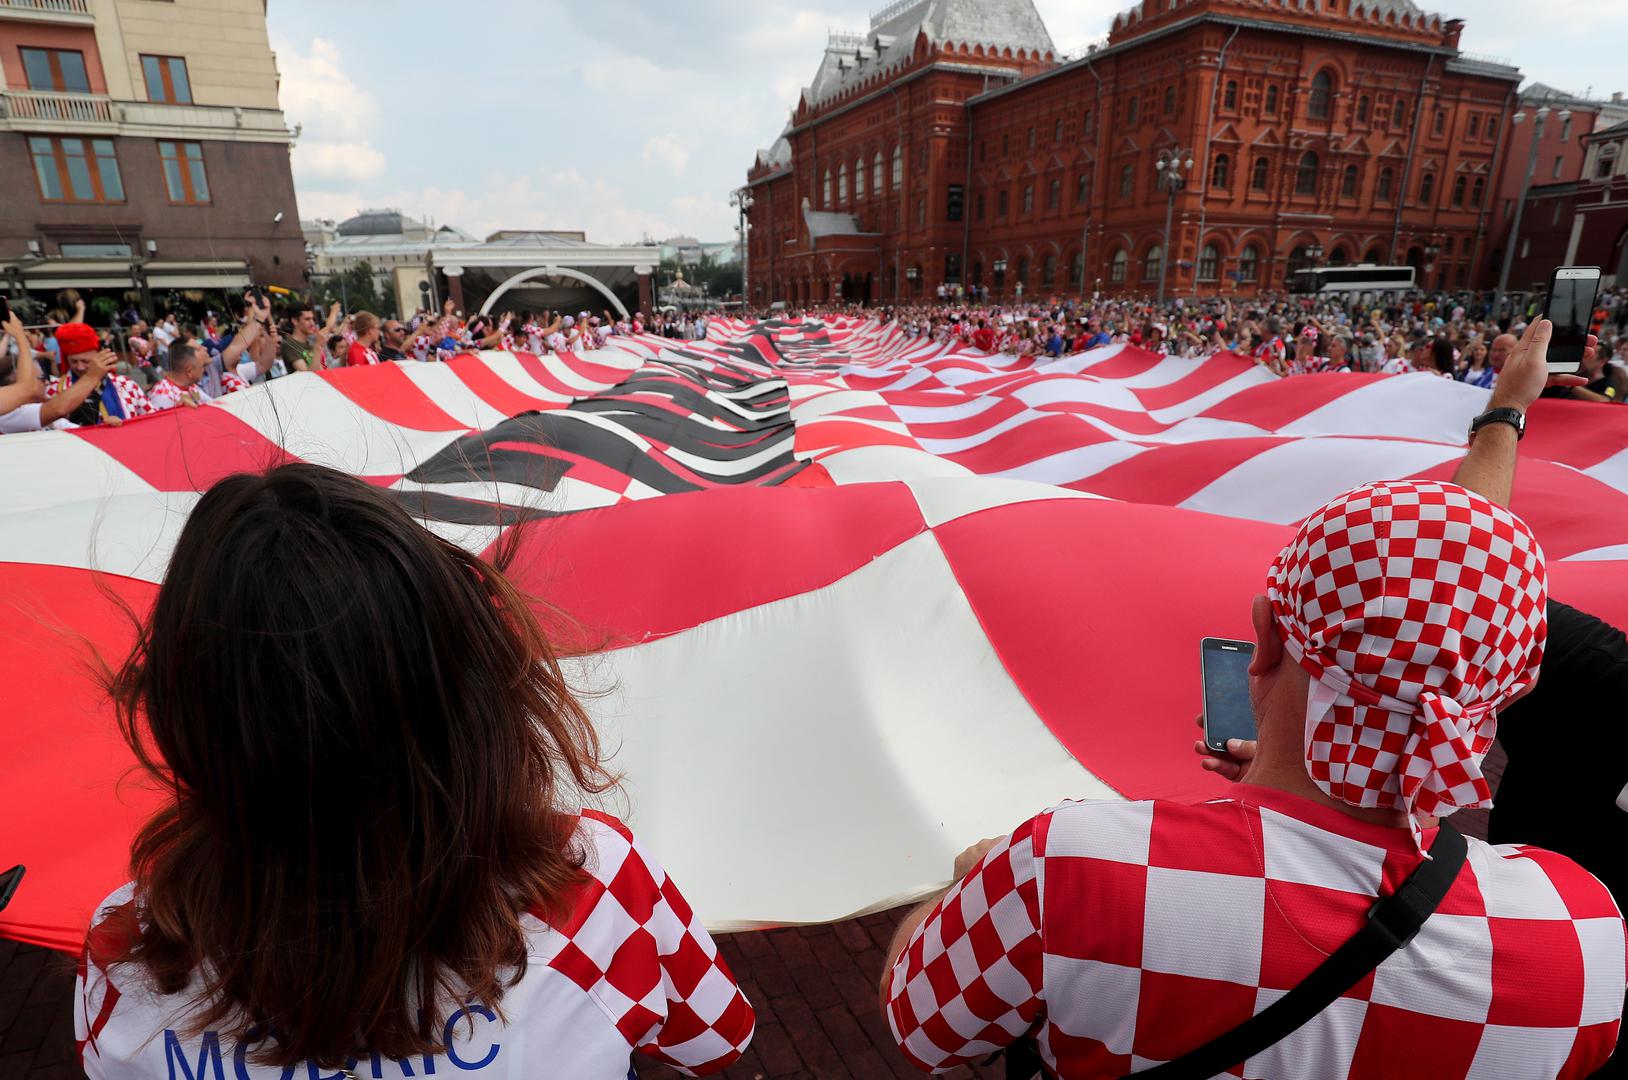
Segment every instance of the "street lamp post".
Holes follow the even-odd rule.
[[[1502,308],[1521,227],[1525,201],[1534,175],[1538,146],[1550,108],[1545,105],[1535,110],[1533,127],[1528,158],[1510,232],[1508,236],[1493,306],[1494,314]],[[1515,112],[1512,118],[1513,124],[1520,125],[1526,118],[1525,110]],[[1561,109],[1557,115],[1563,123],[1571,118],[1570,110]]]
[[[747,214],[755,202],[749,188],[740,188],[730,196],[730,205],[738,209],[738,223],[737,227],[739,260],[741,267],[742,281],[741,288],[743,312],[750,304],[749,289],[748,234],[751,224],[747,219]]]
[[[1171,245],[1171,230],[1174,205],[1176,194],[1185,184],[1184,169],[1189,175],[1195,164],[1190,151],[1181,149],[1170,150],[1160,150],[1155,166],[1167,191],[1167,206],[1157,302],[1162,305],[1165,300],[1168,271],[1172,256]]]

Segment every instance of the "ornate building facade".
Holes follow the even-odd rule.
[[[1062,63],[1030,0],[906,0],[876,14],[866,35],[835,35],[779,140],[752,165],[748,293],[753,301],[891,300],[931,295],[940,283],[982,286],[996,296],[1071,294],[1092,290],[1180,295],[1248,293],[1282,286],[1289,272],[1312,263],[1411,263],[1429,288],[1489,285],[1485,239],[1505,161],[1520,75],[1513,66],[1460,52],[1461,22],[1426,14],[1408,0],[1148,0],[1116,17],[1105,44]],[[1159,159],[1177,162],[1174,184]]]

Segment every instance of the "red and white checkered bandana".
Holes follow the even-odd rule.
[[[1308,518],[1271,567],[1267,592],[1287,653],[1312,676],[1306,725],[1306,766],[1319,789],[1357,807],[1393,807],[1407,812],[1416,843],[1422,840],[1417,818],[1491,805],[1490,789],[1479,767],[1494,738],[1496,707],[1536,681],[1546,638],[1546,574],[1542,552],[1526,524],[1511,512],[1457,485],[1430,481],[1397,481],[1368,484],[1338,497]]]

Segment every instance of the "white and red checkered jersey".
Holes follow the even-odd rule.
[[[1067,802],[1024,823],[954,886],[915,933],[888,978],[887,1015],[895,1038],[917,1065],[937,1070],[985,1056],[1033,1030],[1046,1064],[1063,1078],[1116,1078],[1175,1058],[1224,1033],[1282,996],[1358,930],[1377,896],[1391,894],[1420,861],[1408,830],[1365,823],[1339,811],[1284,792],[1244,784],[1234,798],[1193,805],[1168,802]],[[1439,1079],[1586,1077],[1606,1061],[1616,1043],[1626,990],[1624,922],[1607,889],[1569,859],[1540,849],[1470,841],[1464,871],[1416,938],[1302,1028],[1228,1074],[1275,1080],[1360,1080],[1401,1074]]]
[[[545,1075],[578,1078],[626,1078],[635,1049],[693,1076],[716,1071],[738,1058],[754,1031],[754,1014],[711,939],[669,877],[621,821],[594,811],[583,811],[577,833],[589,874],[567,919],[552,927],[533,915],[522,917],[529,936],[527,971],[500,1001],[508,1023],[476,1003],[456,1009],[445,1019],[443,1056],[397,1060],[375,1056],[351,1067],[356,1076],[383,1080],[444,1074],[520,1078]],[[98,962],[107,951],[93,925],[80,966],[75,1021],[84,1069],[91,1079],[237,1076],[255,1080],[289,1075],[281,1069],[254,1065],[248,1056],[254,1048],[226,1030],[189,1034],[185,1018],[196,984],[171,997],[155,994],[136,967]],[[133,902],[132,884],[111,895],[101,912]],[[313,1067],[299,1075],[343,1076]]]
[[[181,405],[184,399],[191,396],[199,405],[212,400],[200,384],[183,388],[173,382],[166,376],[147,391],[148,400],[156,411],[162,411]]]
[[[138,384],[127,377],[114,373],[110,373],[103,377],[113,385],[127,419],[151,414],[156,411],[146,394]],[[69,376],[55,376],[47,382],[45,392],[47,398],[52,397],[70,387],[74,380]]]

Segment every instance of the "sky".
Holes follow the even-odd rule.
[[[618,243],[688,234],[710,242],[732,239],[736,218],[727,201],[759,149],[770,146],[819,63],[828,30],[864,30],[874,4],[815,0],[462,0],[271,0],[267,19],[282,78],[281,101],[289,123],[303,126],[292,157],[301,216],[342,219],[365,207],[389,206],[482,236],[501,228],[581,229],[595,242]],[[1528,77],[1572,92],[1628,90],[1628,78],[1610,48],[1586,44],[1622,41],[1628,32],[1628,5],[1586,0],[1545,0],[1538,19],[1529,0],[1452,0],[1442,14],[1466,19],[1461,49],[1511,59]],[[1035,0],[1059,50],[1073,54],[1102,37],[1125,0]]]

